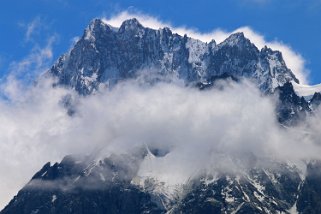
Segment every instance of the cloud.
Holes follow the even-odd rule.
[[[0,143],[1,160],[3,163],[0,167],[1,180],[0,189],[2,190],[0,196],[0,207],[4,206],[31,177],[33,173],[37,171],[44,162],[44,158],[47,154],[49,159],[57,156],[57,151],[51,149],[52,146],[57,148],[54,142],[40,142],[44,140],[54,139],[52,137],[62,131],[59,127],[64,121],[68,121],[65,116],[65,112],[59,106],[59,100],[61,95],[59,90],[50,90],[44,86],[38,86],[38,90],[34,88],[16,87],[18,81],[13,81],[9,78],[10,83],[6,83],[7,88],[14,88],[14,92],[11,96],[12,100],[1,100],[0,105],[1,112],[0,115],[1,120]],[[63,127],[67,128],[65,122]]]
[[[37,107],[40,103],[35,98],[50,95],[50,89],[48,92],[49,94],[39,94],[34,87],[35,81],[37,77],[51,66],[53,58],[53,53],[52,49],[58,35],[54,34],[46,39],[46,42],[43,46],[33,40],[33,46],[29,54],[20,60],[11,62],[5,75],[0,82],[0,109],[4,111],[0,113],[2,123],[1,127],[6,127],[7,135],[0,134],[0,149],[4,162],[4,166],[0,168],[0,175],[5,179],[0,179],[2,183],[0,189],[9,194],[0,194],[0,208],[4,206],[8,201],[23,185],[19,177],[23,178],[26,174],[29,178],[37,169],[30,165],[30,168],[21,166],[25,164],[30,164],[39,160],[25,154],[35,154],[37,150],[34,143],[28,140],[28,136],[30,137],[36,128],[31,126],[37,124],[37,120],[26,112],[33,111],[37,112]],[[34,21],[29,27],[26,34],[26,41],[31,41],[33,32],[36,27],[38,21]],[[25,138],[27,144],[19,144],[24,140],[21,138]],[[53,96],[52,102],[59,103]],[[51,110],[59,114],[59,109]],[[49,108],[54,106],[47,103]],[[58,93],[58,91],[51,91],[53,93]],[[31,173],[30,169],[35,171]],[[30,109],[26,109],[29,105]],[[12,113],[16,114],[16,118]],[[17,119],[21,116],[21,120]],[[23,180],[24,183],[28,180]],[[41,152],[41,147],[39,151]],[[43,152],[47,153],[48,151]]]
[[[183,86],[178,83],[160,83],[153,86],[143,85],[135,80],[122,83],[111,90],[105,91],[89,97],[79,97],[72,92],[61,88],[51,88],[52,81],[44,79],[34,86],[22,89],[16,89],[15,98],[10,101],[0,100],[0,117],[2,122],[0,126],[0,162],[0,187],[1,191],[0,200],[2,205],[8,202],[12,197],[46,161],[59,161],[67,154],[94,154],[97,159],[107,157],[111,154],[126,154],[139,147],[159,148],[170,152],[163,157],[145,159],[140,166],[138,176],[142,177],[151,176],[156,179],[170,185],[180,184],[204,171],[214,172],[218,170],[229,169],[233,170],[233,157],[248,157],[249,153],[261,158],[270,158],[274,160],[297,162],[312,158],[318,158],[321,151],[320,145],[316,143],[320,132],[320,120],[315,120],[309,124],[313,129],[304,126],[285,129],[281,129],[275,118],[274,105],[274,99],[262,96],[257,88],[246,81],[240,84],[228,82],[223,82],[224,89],[215,89],[203,91]],[[68,93],[77,101],[76,114],[71,117],[66,114],[66,110],[61,101]],[[314,130],[307,138],[306,130]]]
[[[53,46],[57,40],[58,34],[54,32],[49,32],[49,27],[48,21],[45,25],[43,20],[38,16],[33,19],[30,23],[20,23],[19,25],[25,29],[25,43],[30,43],[31,45],[29,53],[21,59],[18,59],[8,63],[8,67],[5,73],[4,77],[1,81],[0,89],[1,89],[0,95],[8,98],[9,99],[14,99],[18,94],[17,92],[23,90],[21,89],[35,83],[35,80],[39,74],[44,72],[52,65],[53,61]],[[41,39],[37,38],[41,33]]]
[[[47,70],[52,63],[53,57],[53,53],[52,49],[53,45],[56,40],[56,34],[47,39],[45,46],[40,46],[39,44],[35,44],[28,55],[19,61],[14,61],[9,64],[7,75],[4,79],[3,84],[0,85],[1,91],[2,96],[5,96],[10,99],[16,99],[19,95],[18,91],[19,91],[24,87],[34,83],[36,77],[41,73]]]
[[[308,84],[308,71],[305,66],[305,61],[303,57],[289,46],[280,41],[275,40],[273,41],[266,41],[263,35],[259,33],[247,26],[240,27],[230,32],[222,29],[215,29],[210,32],[200,32],[196,29],[184,26],[174,26],[169,22],[163,21],[155,17],[145,14],[138,12],[132,12],[124,11],[107,18],[104,18],[105,22],[115,27],[119,27],[124,20],[131,18],[137,18],[145,27],[149,27],[155,29],[166,27],[170,27],[175,33],[182,35],[186,34],[190,37],[198,39],[205,42],[209,42],[213,39],[218,43],[222,42],[231,34],[237,32],[244,32],[245,36],[251,40],[259,49],[263,48],[265,45],[273,49],[281,51],[284,59],[287,65],[293,72],[302,84]]]
[[[38,35],[40,31],[43,26],[42,21],[40,17],[35,17],[31,22],[27,23],[21,23],[19,24],[21,27],[25,29],[25,42],[32,42],[34,39],[34,37],[37,33]]]

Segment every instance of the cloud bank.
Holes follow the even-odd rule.
[[[246,82],[239,84],[227,82],[223,83],[224,89],[214,89],[206,91],[201,91],[183,86],[178,83],[160,83],[153,86],[146,86],[135,80],[122,83],[112,89],[86,98],[80,97],[65,89],[57,88],[52,88],[50,80],[42,81],[37,85],[21,91],[17,90],[12,101],[0,100],[0,117],[2,122],[0,126],[0,162],[0,188],[2,192],[0,196],[1,205],[6,204],[43,164],[49,161],[59,161],[67,154],[86,154],[101,151],[96,157],[101,158],[106,157],[111,154],[125,154],[139,147],[146,147],[168,150],[168,154],[163,157],[150,160],[144,160],[139,170],[139,176],[151,176],[159,180],[173,185],[181,183],[205,170],[210,172],[219,169],[232,169],[234,164],[228,164],[231,157],[246,157],[249,153],[261,158],[269,158],[274,160],[298,162],[312,158],[318,158],[321,151],[321,147],[318,143],[321,124],[319,119],[314,120],[306,126],[281,129],[274,116],[274,98],[262,97],[256,87]],[[61,100],[68,94],[72,96],[77,103],[76,115],[69,117]],[[321,119],[321,114],[316,115]]]
[[[137,18],[143,26],[157,29],[167,27],[171,28],[173,32],[182,35],[188,35],[188,36],[205,42],[209,42],[213,39],[218,43],[224,41],[227,37],[233,33],[239,32],[243,32],[246,37],[248,38],[260,49],[267,46],[275,50],[281,51],[285,61],[288,67],[292,70],[295,75],[299,80],[301,84],[308,84],[308,71],[305,67],[305,60],[300,54],[293,50],[290,46],[285,44],[280,41],[266,41],[263,35],[257,32],[251,28],[247,26],[240,27],[230,32],[222,29],[215,29],[210,32],[204,33],[197,30],[193,29],[183,26],[180,27],[174,26],[171,23],[163,21],[152,16],[138,12],[132,12],[124,11],[119,13],[108,18],[104,18],[105,22],[115,27],[120,27],[121,23],[126,20],[132,18]]]

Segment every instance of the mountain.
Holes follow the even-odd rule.
[[[306,174],[294,165],[286,162],[279,162],[245,153],[242,158],[231,158],[238,171],[229,173],[217,171],[214,175],[205,173],[191,179],[181,186],[169,186],[150,177],[141,177],[138,169],[143,160],[166,157],[166,152],[145,147],[124,155],[112,155],[99,159],[89,156],[67,156],[59,163],[47,163],[42,167],[1,212],[1,214],[20,213],[186,213],[313,213],[320,213],[321,190],[318,186],[321,181],[321,175],[314,172],[321,167],[321,163],[316,161],[309,162]],[[143,76],[145,81],[182,80],[185,84],[204,90],[212,87],[219,80],[240,81],[245,78],[255,83],[264,96],[278,95],[279,100],[276,111],[279,122],[285,126],[294,125],[311,113],[321,102],[321,94],[316,92],[310,100],[298,95],[293,85],[297,86],[299,81],[285,63],[281,53],[265,46],[261,51],[242,33],[234,33],[218,45],[214,40],[208,43],[174,33],[168,28],[156,30],[144,27],[135,19],[125,20],[119,28],[112,27],[100,19],[95,19],[89,25],[83,35],[71,50],[60,58],[44,76],[54,76],[57,81],[54,85],[71,88],[83,96],[88,96],[102,89],[112,87],[119,82]]]
[[[196,85],[202,88],[212,86],[215,79],[225,79],[229,77],[236,81],[245,78],[254,82],[263,93],[274,93],[277,88],[282,91],[287,89],[283,88],[283,84],[300,83],[292,71],[288,69],[283,59],[281,52],[272,50],[265,46],[261,51],[242,33],[234,33],[219,45],[213,40],[207,43],[191,38],[173,33],[169,28],[165,28],[157,30],[146,28],[139,23],[137,19],[134,18],[123,22],[119,28],[115,28],[109,25],[102,20],[96,19],[91,22],[80,39],[70,51],[62,56],[58,60],[46,74],[54,77],[58,80],[56,84],[74,89],[81,95],[88,95],[102,88],[111,87],[120,81],[144,75],[152,79],[144,81],[153,81],[153,78],[164,78],[168,80],[179,79],[184,81],[188,85]],[[311,111],[308,103],[295,101],[293,105],[281,98],[278,116],[278,120],[283,124],[293,123]],[[297,96],[294,90],[292,96]]]
[[[164,213],[164,208],[158,206],[157,201],[154,201],[150,194],[140,189],[136,186],[130,183],[137,169],[135,166],[138,166],[136,162],[140,160],[138,157],[143,154],[135,154],[135,156],[117,157],[113,157],[107,158],[96,163],[88,160],[90,158],[78,158],[67,156],[63,159],[61,163],[57,163],[51,166],[50,163],[45,164],[41,170],[33,176],[32,180],[26,185],[1,213],[96,213]],[[133,170],[129,167],[133,165]]]
[[[273,92],[275,88],[291,81],[298,82],[291,70],[287,68],[280,52],[264,47],[261,51],[245,37],[243,33],[234,33],[222,43],[217,44],[214,40],[208,43],[174,33],[168,28],[156,30],[144,27],[134,18],[123,22],[119,28],[114,28],[98,18],[93,20],[85,31],[84,34],[70,51],[70,52],[60,57],[48,73],[56,77],[59,85],[63,85],[76,90],[79,94],[86,95],[93,93],[100,87],[111,86],[119,81],[135,77],[144,71],[150,74],[155,72],[165,77],[182,79],[187,85],[199,82],[207,82],[212,78],[226,73],[237,78],[248,78],[256,82],[261,90]]]
[[[320,200],[321,190],[319,186],[321,179],[320,170],[321,162],[310,162],[306,178],[299,169],[290,164],[275,162],[267,159],[261,160],[253,156],[248,157],[251,167],[246,168],[244,164],[239,164],[242,170],[231,173],[219,173],[215,175],[203,174],[192,179],[183,186],[177,187],[175,191],[168,191],[164,185],[151,178],[143,179],[137,175],[140,162],[151,156],[158,158],[156,152],[152,153],[148,150],[140,149],[129,155],[114,155],[97,161],[91,157],[66,156],[61,163],[45,164],[41,170],[35,174],[31,180],[12,200],[0,214],[30,213],[152,213],[254,213],[319,213],[321,205]]]

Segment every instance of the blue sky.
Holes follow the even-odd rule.
[[[305,67],[310,71],[309,80],[312,84],[321,82],[321,44],[320,40],[321,24],[321,0],[215,0],[200,0],[196,1],[186,0],[171,1],[167,0],[138,0],[134,1],[126,0],[90,0],[86,1],[68,0],[30,0],[26,1],[14,0],[2,0],[0,10],[1,17],[0,22],[1,29],[0,38],[0,73],[2,77],[9,72],[23,71],[36,72],[49,66],[56,58],[70,48],[73,38],[82,34],[84,29],[91,19],[98,17],[110,17],[122,11],[138,12],[153,16],[174,26],[183,26],[203,32],[208,32],[218,28],[228,31],[232,31],[243,26],[247,26],[263,35],[267,41],[277,40],[289,46],[303,57],[305,61]]]

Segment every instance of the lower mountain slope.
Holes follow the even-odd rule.
[[[315,168],[321,168],[321,162],[311,162],[308,166],[307,176],[303,177],[302,171],[290,164],[258,159],[253,156],[247,160],[250,164],[239,163],[245,160],[234,160],[235,165],[240,169],[234,172],[217,172],[213,174],[202,174],[189,180],[185,185],[177,186],[176,192],[169,194],[166,188],[158,188],[164,184],[150,178],[141,178],[138,174],[138,168],[142,160],[150,153],[141,149],[133,155],[113,155],[102,160],[93,160],[89,157],[66,156],[61,163],[52,164],[47,163],[13,199],[1,212],[1,214],[19,213],[138,213],[247,213],[293,213],[293,209],[300,213],[319,213],[320,205],[320,190],[319,186],[321,179],[320,173],[315,173]]]

